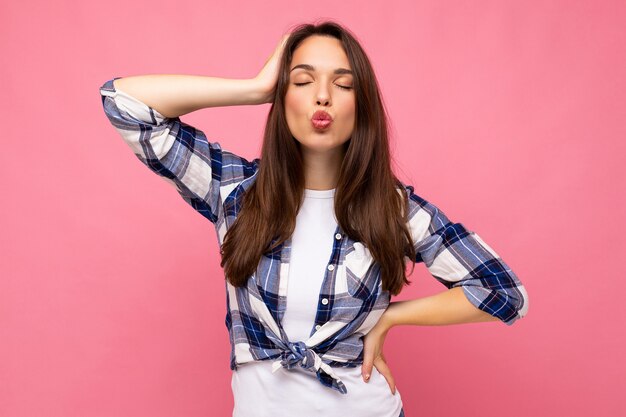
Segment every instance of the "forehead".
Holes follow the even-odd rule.
[[[351,69],[348,58],[339,40],[331,37],[314,35],[307,38],[299,44],[293,54],[290,69],[299,64],[308,64],[314,66],[317,72],[331,72],[340,67]],[[300,69],[293,72],[301,71]]]

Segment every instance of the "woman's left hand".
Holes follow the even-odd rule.
[[[373,365],[384,376],[387,381],[393,395],[395,395],[396,390],[395,385],[395,381],[387,364],[383,352],[383,347],[386,336],[390,328],[381,318],[379,321],[363,338],[364,350],[364,360],[362,366],[362,375],[365,382],[368,382],[371,375]]]

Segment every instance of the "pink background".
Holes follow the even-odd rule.
[[[293,24],[328,17],[345,24],[359,37],[373,62],[391,117],[394,150],[400,178],[414,184],[418,193],[482,236],[523,280],[530,297],[529,315],[510,327],[494,322],[438,327],[395,327],[384,347],[408,416],[625,416],[622,394],[625,385],[624,338],[625,301],[624,184],[626,9],[621,1],[518,1],[378,2],[252,2],[234,5],[223,2],[112,1],[95,3],[39,1],[3,4],[0,14],[3,134],[0,164],[3,201],[0,219],[0,416],[228,416],[232,409],[224,284],[214,228],[159,178],[138,162],[103,114],[98,88],[109,78],[150,73],[182,73],[237,78],[254,77],[280,37]],[[206,109],[182,117],[227,149],[251,158],[259,155],[263,125],[270,105]],[[420,264],[398,300],[425,296],[445,289]]]

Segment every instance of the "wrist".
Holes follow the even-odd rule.
[[[274,89],[274,85],[269,85],[264,81],[259,78],[255,77],[249,80],[251,87],[254,92],[255,104],[260,104],[271,103],[273,100]]]
[[[385,311],[382,315],[379,320],[379,324],[383,332],[387,332],[393,327],[397,325],[396,321],[394,319],[394,311],[397,306],[392,301],[389,305]]]

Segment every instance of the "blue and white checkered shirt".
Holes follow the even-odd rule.
[[[226,322],[231,344],[230,367],[233,371],[240,364],[252,361],[274,360],[273,369],[301,367],[309,371],[324,385],[345,394],[346,387],[333,371],[333,367],[355,367],[363,362],[363,336],[372,329],[390,303],[390,292],[383,291],[379,267],[366,246],[346,235],[338,224],[335,230],[332,253],[326,269],[318,300],[317,313],[308,340],[290,342],[280,323],[285,313],[291,239],[263,255],[255,273],[249,277],[246,288],[236,288],[225,280],[227,305]],[[114,77],[100,87],[102,103],[107,117],[140,161],[175,187],[180,196],[198,212],[214,224],[220,246],[228,229],[236,219],[241,207],[241,198],[255,180],[260,159],[249,161],[222,148],[217,141],[209,142],[202,131],[175,118],[166,118],[150,106],[113,87]],[[504,261],[474,232],[467,229],[460,223],[452,223],[441,210],[415,193],[412,186],[403,184],[404,189],[397,189],[409,196],[409,224],[416,251],[416,262],[423,262],[431,275],[448,288],[461,286],[469,301],[478,308],[498,318],[508,326],[527,314],[529,297],[522,283]]]

